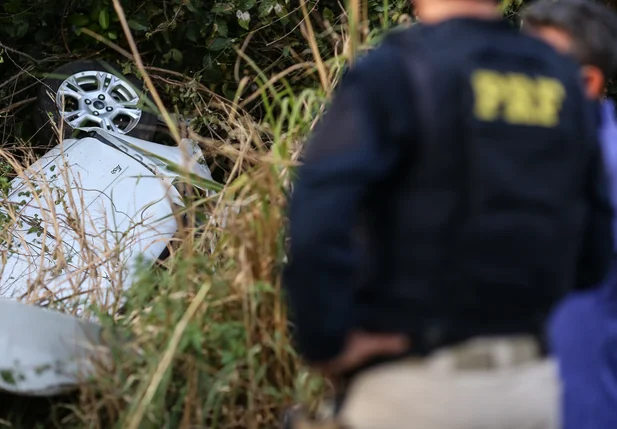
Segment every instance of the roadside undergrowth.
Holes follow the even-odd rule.
[[[216,428],[276,428],[284,408],[300,402],[314,409],[320,399],[331,392],[327,383],[304,367],[292,347],[280,277],[286,258],[285,211],[292,173],[304,140],[321,114],[346,62],[360,47],[372,44],[381,32],[364,28],[357,13],[352,13],[351,28],[343,28],[337,36],[344,46],[342,55],[324,59],[316,48],[316,36],[306,13],[302,29],[314,58],[293,66],[293,72],[302,71],[314,80],[313,86],[298,89],[291,87],[284,71],[269,77],[239,48],[238,57],[252,68],[257,78],[252,92],[247,94],[248,82],[240,80],[238,94],[232,101],[212,94],[204,85],[176,73],[148,75],[153,71],[140,62],[135,44],[130,42],[133,58],[153,93],[162,87],[177,89],[177,99],[192,106],[198,114],[185,130],[175,123],[158,96],[153,96],[175,142],[185,135],[200,144],[212,169],[224,169],[223,186],[212,193],[195,192],[176,213],[186,219],[170,247],[170,256],[150,268],[144,268],[129,289],[119,279],[114,303],[92,298],[87,307],[108,332],[107,338],[122,338],[109,344],[108,357],[95,378],[84,381],[72,402],[54,402],[54,418],[26,426],[105,429]],[[20,176],[24,176],[23,159],[5,152],[2,159]],[[118,1],[113,2],[130,43],[129,28]],[[113,260],[114,248],[90,253]],[[186,185],[209,186],[189,177]],[[259,117],[248,111],[247,105],[259,107]],[[64,301],[59,310],[72,312]],[[7,225],[16,217],[7,216]],[[101,264],[93,259],[87,265]],[[356,0],[354,11],[360,10]]]
[[[82,386],[78,413],[71,415],[76,424],[96,428],[114,427],[131,429],[169,427],[246,428],[275,427],[284,408],[297,402],[312,403],[320,397],[326,385],[303,367],[290,344],[285,306],[281,296],[280,273],[285,260],[285,203],[291,170],[302,140],[325,100],[325,92],[317,87],[296,96],[283,86],[284,95],[272,83],[262,95],[268,119],[258,123],[232,103],[222,103],[220,113],[228,116],[228,127],[235,141],[212,147],[210,139],[193,134],[192,138],[229,159],[231,166],[224,189],[210,197],[195,196],[184,213],[193,225],[180,231],[181,242],[159,269],[145,271],[126,293],[126,305],[122,316],[101,314],[102,322],[122,336],[131,335],[135,340],[112,349],[113,369],[106,368],[96,380]]]

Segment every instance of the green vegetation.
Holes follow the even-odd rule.
[[[42,402],[35,400],[27,410],[22,402],[3,400],[4,419],[15,427],[168,428],[208,427],[213,428],[276,427],[284,408],[299,402],[315,404],[328,387],[301,365],[289,342],[286,310],[280,294],[280,272],[285,259],[284,212],[290,173],[302,141],[321,111],[350,51],[348,24],[335,1],[330,8],[280,2],[284,11],[269,10],[268,2],[217,3],[204,8],[205,2],[167,2],[155,5],[145,2],[123,2],[133,36],[150,77],[172,116],[191,120],[187,133],[201,144],[213,171],[227,186],[214,197],[198,195],[186,204],[191,217],[201,221],[201,226],[183,228],[175,252],[155,269],[146,271],[126,295],[126,305],[122,315],[108,316],[108,308],[92,307],[113,335],[133,339],[111,349],[111,365],[102,365],[100,378],[86,381],[76,396],[43,404],[49,413],[32,413]],[[3,45],[0,94],[4,112],[5,174],[9,178],[26,164],[37,136],[28,132],[30,104],[18,104],[31,98],[36,78],[73,59],[102,58],[135,72],[136,65],[120,52],[130,51],[111,1],[74,1],[59,15],[65,1],[12,0],[0,6],[0,32]],[[406,19],[404,2],[386,4],[370,1],[370,24],[360,27],[362,39],[374,42],[384,29]],[[225,229],[207,221],[206,213],[217,213],[232,205]],[[239,10],[252,16],[250,23],[239,20]]]
[[[348,19],[338,1],[255,0],[203,1],[197,0],[121,1],[130,28],[147,71],[171,114],[191,121],[187,134],[201,143],[214,174],[226,186],[215,196],[196,195],[188,202],[186,212],[202,226],[183,227],[172,255],[153,270],[146,270],[124,298],[127,304],[121,315],[110,316],[107,308],[92,307],[111,334],[132,340],[111,347],[110,362],[100,367],[101,375],[95,380],[86,380],[77,395],[49,402],[0,399],[0,426],[31,428],[234,428],[276,427],[282,411],[293,403],[315,404],[329,388],[322,379],[303,368],[289,342],[286,310],[281,297],[280,272],[285,260],[285,200],[291,173],[303,140],[319,115],[354,46],[371,46],[387,28],[409,21],[406,0],[371,0],[360,2],[361,15]],[[0,114],[5,152],[0,167],[0,189],[6,190],[8,180],[30,160],[37,134],[29,122],[36,80],[60,64],[77,59],[101,58],[120,65],[127,71],[138,71],[112,0],[4,0],[0,5]],[[225,229],[208,220],[207,213],[219,214],[231,205]],[[521,2],[516,0],[505,3],[505,14],[513,17]]]
[[[205,128],[218,124],[205,112],[198,112],[194,97],[197,91],[209,99],[208,89],[232,101],[235,96],[248,98],[259,84],[258,71],[235,52],[239,48],[258,68],[264,76],[273,76],[284,71],[286,83],[295,88],[314,87],[316,71],[308,65],[313,61],[313,54],[305,36],[307,29],[305,15],[298,0],[229,0],[225,1],[163,0],[151,3],[140,0],[123,0],[122,4],[138,48],[156,84],[165,95],[168,107],[185,117],[201,116],[207,124],[197,128],[197,132],[206,132]],[[136,70],[131,59],[109,48],[109,43],[116,43],[123,49],[130,52],[111,0],[5,0],[0,6],[0,100],[13,113],[24,112],[8,122],[4,138],[23,138],[27,129],[24,124],[29,105],[17,104],[31,99],[33,93],[28,87],[36,84],[36,78],[71,60],[99,58],[121,65],[125,71]],[[305,2],[305,12],[310,18],[315,46],[324,59],[343,53],[347,19],[338,0],[324,0],[318,3],[313,0]],[[406,0],[370,0],[366,6],[372,28],[389,26],[403,18],[408,9]],[[260,107],[255,103],[249,107],[252,113],[259,115]]]

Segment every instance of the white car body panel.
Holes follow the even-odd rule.
[[[0,336],[0,390],[21,395],[46,396],[61,394],[75,389],[76,385],[84,378],[94,374],[94,368],[90,360],[95,355],[100,358],[99,348],[102,344],[101,329],[98,325],[64,314],[0,297],[0,323],[5,327]]]
[[[115,301],[119,292],[131,285],[139,259],[152,263],[159,257],[178,228],[173,212],[173,204],[182,205],[181,196],[171,183],[179,175],[164,167],[165,163],[148,152],[175,164],[185,165],[186,156],[179,147],[169,147],[95,129],[97,136],[105,139],[106,143],[91,137],[65,141],[45,155],[29,168],[24,175],[13,180],[9,203],[14,203],[12,216],[18,216],[21,222],[12,230],[14,245],[11,249],[1,245],[0,296],[40,303],[48,302],[50,292],[59,300],[78,294],[87,295],[99,303],[108,304]],[[205,179],[211,180],[210,171],[203,165],[193,161],[200,151],[184,141],[192,162],[187,170]],[[37,198],[34,194],[37,188],[43,190]],[[114,256],[114,248],[120,250]]]

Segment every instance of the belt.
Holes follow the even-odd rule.
[[[437,350],[426,360],[432,365],[442,365],[455,370],[483,370],[487,371],[519,366],[540,359],[544,356],[543,347],[537,337],[529,335],[521,335],[512,337],[480,338],[475,338],[453,346]]]
[[[537,333],[527,333],[525,334],[500,335],[488,336],[480,335],[466,338],[464,337],[459,340],[452,339],[438,343],[430,343],[424,340],[422,334],[410,334],[410,340],[412,347],[405,352],[397,355],[387,356],[379,356],[343,375],[342,379],[351,379],[357,374],[372,367],[398,361],[412,357],[419,358],[428,358],[436,353],[445,350],[457,350],[466,356],[470,353],[478,353],[479,349],[495,342],[502,344],[501,349],[514,348],[518,351],[515,359],[520,359],[519,354],[531,353],[540,358],[548,355],[548,346],[544,335]],[[521,350],[526,348],[530,350],[527,352]]]
[[[402,355],[390,357],[380,357],[346,374],[339,380],[339,384],[334,401],[335,415],[338,413],[345,399],[347,388],[355,376],[364,371],[376,366],[408,360],[413,363],[425,362],[429,365],[441,365],[458,371],[473,370],[481,370],[488,371],[502,369],[508,367],[513,367],[541,359],[547,355],[546,341],[540,335],[524,335],[492,337],[479,337],[438,348],[424,356],[418,356],[412,351]]]

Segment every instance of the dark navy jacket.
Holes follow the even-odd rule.
[[[288,295],[299,349],[308,360],[329,360],[342,350],[346,335],[353,329],[409,334],[414,352],[419,354],[478,335],[541,332],[551,306],[570,289],[599,281],[606,271],[611,246],[608,232],[612,211],[607,202],[593,116],[585,102],[576,65],[538,40],[522,35],[505,23],[468,19],[455,19],[433,26],[420,25],[392,36],[350,70],[309,142],[293,188],[289,209],[291,246],[283,280]],[[412,64],[422,64],[414,81],[411,77]]]

